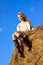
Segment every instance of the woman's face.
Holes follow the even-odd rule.
[[[20,15],[18,15],[19,20],[23,20],[23,17]]]
[[[18,18],[20,18],[20,15],[18,15]]]

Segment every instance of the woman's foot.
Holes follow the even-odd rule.
[[[20,54],[19,52],[18,54],[19,56],[25,58],[24,53]]]

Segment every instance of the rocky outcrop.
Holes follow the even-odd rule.
[[[24,52],[25,58],[19,56],[16,48],[15,48],[13,53],[12,56],[11,60],[10,61],[9,65],[43,65],[43,25],[40,26],[39,26],[34,30],[32,30],[28,32],[26,32],[28,35],[29,40],[32,42],[32,47],[30,51],[28,51],[26,45],[24,43]]]

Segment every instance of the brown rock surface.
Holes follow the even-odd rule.
[[[12,56],[11,60],[10,61],[9,65],[43,65],[43,24],[42,26],[38,26],[35,30],[27,32],[29,38],[32,42],[32,47],[31,51],[27,51],[27,48],[24,44],[24,52],[25,58],[23,58],[19,56],[16,48],[15,48],[13,53]]]

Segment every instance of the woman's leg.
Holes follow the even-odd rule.
[[[19,42],[18,39],[19,41],[19,36],[17,38],[17,35],[13,34],[13,40],[17,49],[19,54],[20,54],[21,57],[24,57],[23,49],[22,51],[20,44],[19,46]],[[16,34],[20,35],[18,33]]]
[[[33,43],[29,40],[28,36],[26,36],[23,38],[25,45],[26,45],[28,50],[31,50],[32,44]]]

